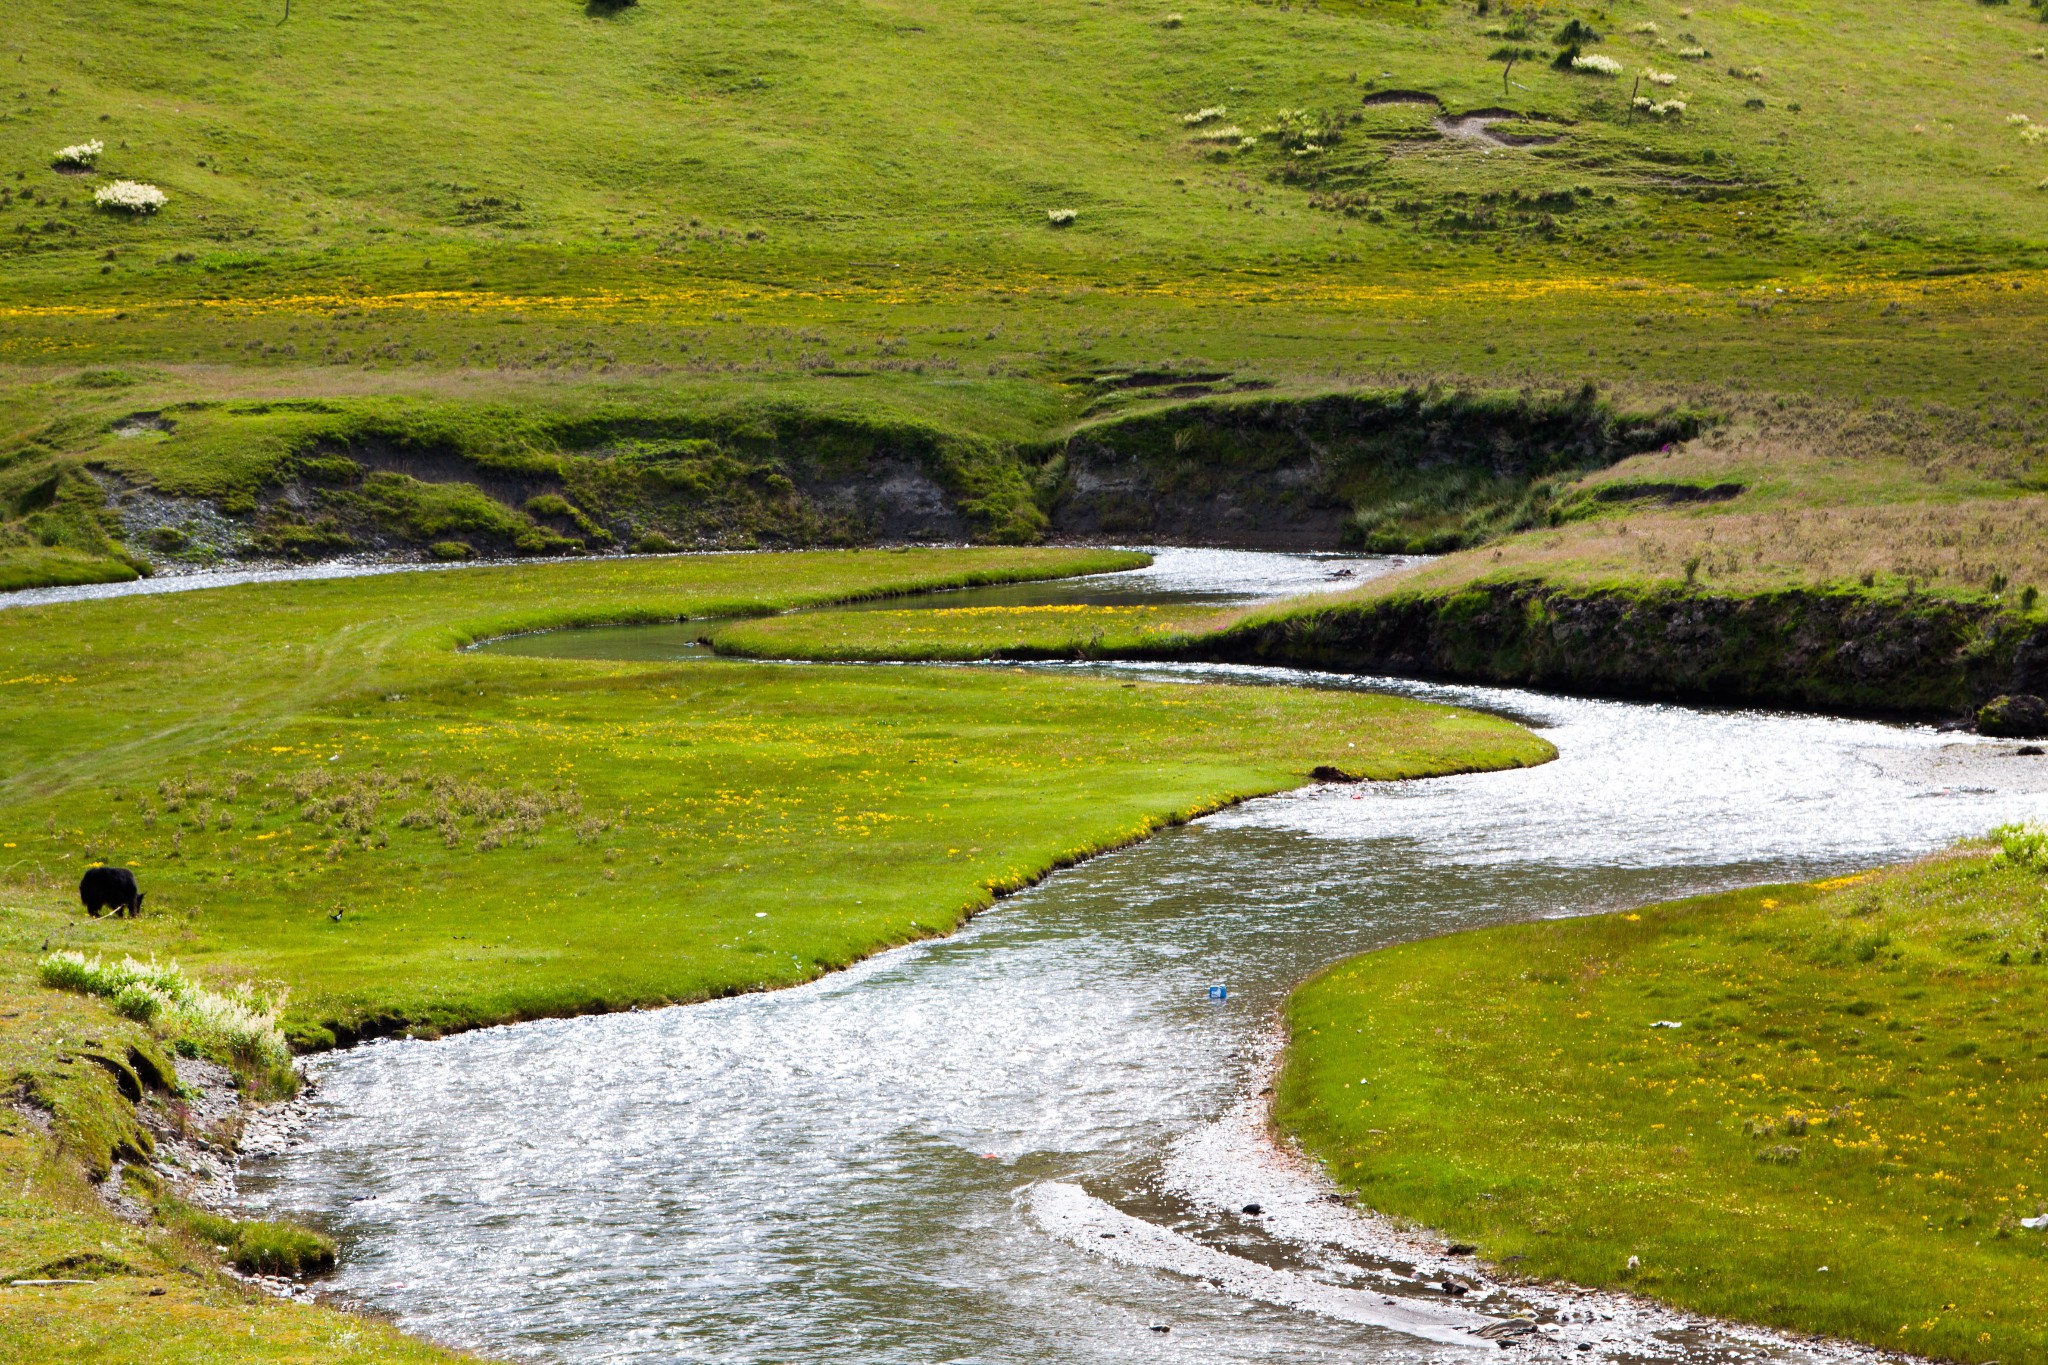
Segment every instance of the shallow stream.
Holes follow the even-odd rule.
[[[1378,786],[1320,786],[1252,802],[1054,876],[946,939],[899,950],[807,987],[655,1012],[535,1023],[435,1041],[381,1043],[319,1060],[312,1120],[290,1152],[260,1163],[243,1182],[256,1203],[308,1216],[344,1238],[346,1257],[330,1288],[418,1333],[485,1352],[544,1361],[1116,1362],[1471,1358],[1475,1344],[1408,1269],[1319,1215],[1321,1190],[1261,1150],[1256,1101],[1278,1002],[1306,973],[1340,955],[1457,928],[1613,908],[1731,884],[1820,876],[1915,854],[2009,818],[2048,813],[2048,760],[1933,729],[1233,668],[1146,666],[1151,675],[1383,690],[1480,706],[1538,726],[1561,753],[1540,769]],[[1332,565],[1306,556],[1165,553],[1152,571],[1030,593],[1220,592],[1240,598],[1327,584]],[[1807,1352],[1682,1325],[1577,1359],[1744,1359]]]

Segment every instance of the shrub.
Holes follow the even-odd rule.
[[[1684,100],[1655,101],[1647,97],[1637,96],[1633,102],[1633,107],[1638,111],[1654,117],[1663,118],[1676,118],[1682,116],[1688,107]]]
[[[2022,141],[2029,145],[2038,145],[2048,140],[2048,126],[2034,124],[2019,129],[2019,135]]]
[[[90,168],[104,150],[104,144],[98,138],[86,142],[61,148],[54,155],[54,160],[58,165]]]
[[[121,1014],[153,1025],[160,1033],[214,1055],[268,1068],[289,1067],[290,1053],[277,1021],[285,1003],[282,997],[266,998],[245,984],[223,993],[197,986],[176,964],[142,963],[127,957],[116,965],[75,951],[61,950],[40,959],[37,974],[44,986],[107,998]]]
[[[434,559],[442,561],[455,561],[466,560],[474,557],[475,550],[465,542],[455,541],[438,541],[429,546],[429,553]]]
[[[293,1276],[309,1272],[332,1269],[336,1260],[336,1248],[331,1239],[289,1223],[254,1221],[237,1224],[232,1245],[232,1259],[237,1268],[246,1273],[279,1276]]]
[[[1069,208],[1060,208],[1046,210],[1049,225],[1056,228],[1069,226],[1076,220],[1078,215],[1077,210]]]
[[[1732,67],[1728,67],[1728,75],[1740,79],[1761,81],[1766,77],[1763,68],[1757,66],[1743,67]]]
[[[2027,55],[2030,59],[2037,60],[2048,60],[2048,47],[2035,47],[2028,50]]]
[[[1603,36],[1596,30],[1579,19],[1575,18],[1568,21],[1556,35],[1555,42],[1560,45],[1571,45],[1601,42]]]
[[[144,215],[154,214],[168,203],[167,195],[156,186],[125,180],[119,180],[98,189],[94,196],[95,206],[109,210]]]
[[[1299,109],[1282,109],[1277,112],[1274,124],[1264,131],[1284,148],[1297,151],[1317,151],[1342,139],[1338,118]]]
[[[1660,27],[1655,21],[1646,20],[1635,24],[1630,31],[1637,34],[1654,35],[1660,32]]]
[[[677,543],[659,531],[652,531],[638,538],[633,547],[636,552],[653,554],[670,553],[680,548]]]
[[[2032,122],[2029,116],[2022,113],[2015,112],[2008,115],[2006,121],[2009,126],[2026,126]]]
[[[1185,23],[1184,15],[1177,12],[1166,14],[1161,21],[1162,26],[1170,29],[1180,27]]]
[[[2036,872],[2048,872],[2048,828],[2031,822],[2002,825],[1993,829],[1989,836],[2001,846],[1994,861]]]
[[[1242,140],[1245,136],[1243,130],[1235,124],[1202,128],[1193,135],[1193,140],[1199,142],[1228,142]]]
[[[1617,60],[1603,54],[1582,54],[1572,58],[1570,66],[1573,71],[1605,77],[1614,77],[1622,74],[1623,64]]]
[[[1644,79],[1653,85],[1663,87],[1674,85],[1678,79],[1675,73],[1661,72],[1645,67],[1642,72]]]
[[[1227,108],[1222,106],[1204,108],[1194,112],[1182,115],[1182,123],[1189,126],[1198,126],[1218,120],[1227,114]]]
[[[1698,46],[1688,46],[1678,50],[1676,55],[1684,60],[1693,61],[1709,60],[1712,55],[1708,49]]]

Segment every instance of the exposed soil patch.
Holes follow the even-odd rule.
[[[131,439],[154,433],[170,432],[175,425],[159,411],[133,413],[112,428],[112,434],[120,438]]]
[[[1446,136],[1460,140],[1482,142],[1505,147],[1521,147],[1553,144],[1561,140],[1560,135],[1525,133],[1498,130],[1494,125],[1511,121],[1535,119],[1539,116],[1499,107],[1488,107],[1457,115],[1442,115],[1432,121],[1434,126]]]
[[[1362,98],[1361,105],[1367,107],[1406,104],[1420,104],[1442,108],[1442,100],[1432,93],[1418,90],[1396,89],[1371,93]]]
[[[397,473],[424,483],[472,485],[499,501],[515,507],[538,495],[563,491],[558,479],[482,465],[448,452],[395,446],[381,441],[341,443],[322,443],[313,449],[315,458],[341,456],[356,463],[364,473]]]
[[[1669,506],[1732,501],[1746,490],[1746,485],[1730,482],[1707,486],[1677,483],[1635,482],[1602,485],[1591,492],[1596,501],[1611,503],[1650,500]]]

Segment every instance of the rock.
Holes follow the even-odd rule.
[[[1257,1216],[1262,1215],[1263,1211],[1262,1206],[1257,1203],[1250,1203],[1243,1206],[1242,1211],[1245,1215]]]
[[[1453,1256],[1464,1256],[1476,1254],[1477,1247],[1472,1244],[1459,1242],[1450,1244],[1446,1249],[1446,1254]]]
[[[1474,1335],[1487,1339],[1499,1341],[1504,1345],[1537,1332],[1536,1324],[1525,1318],[1509,1318],[1490,1323],[1476,1330]]]
[[[1987,736],[2005,738],[2048,738],[2048,702],[2036,695],[2023,693],[1997,696],[1977,712],[1976,727],[1979,733]]]
[[[1470,1292],[1471,1286],[1453,1278],[1447,1278],[1440,1283],[1442,1291],[1454,1297],[1461,1297]]]

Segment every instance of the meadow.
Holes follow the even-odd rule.
[[[1756,888],[1614,914],[1504,927],[1399,946],[1337,964],[1301,986],[1288,1005],[1291,1052],[1277,1091],[1277,1116],[1360,1202],[1476,1244],[1483,1259],[1515,1273],[1643,1292],[1698,1312],[1834,1335],[1950,1361],[2033,1359],[2043,1352],[2048,1255],[2027,1220],[2048,1209],[2040,1187],[2043,973],[2040,871],[1979,846],[1901,867],[1813,884]]]
[[[71,900],[78,870],[100,859],[135,867],[152,894],[143,920],[73,923],[53,946],[165,953],[205,976],[227,973],[290,989],[289,1023],[302,1043],[696,999],[806,980],[896,942],[936,933],[1063,862],[1247,795],[1292,785],[1325,760],[1332,726],[1371,742],[1377,777],[1535,760],[1549,751],[1510,726],[1393,701],[986,672],[814,671],[714,662],[648,666],[457,653],[462,642],[548,624],[743,614],[808,600],[1126,567],[1141,558],[1112,552],[1031,550],[669,559],[421,573],[27,609],[10,612],[3,657],[5,879],[51,906]]]
[[[194,403],[438,405],[454,425],[522,426],[545,455],[576,451],[560,419],[596,409],[670,424],[756,411],[861,419],[984,453],[1056,443],[1118,414],[1174,410],[1189,392],[1317,393],[1366,386],[1604,388],[1622,400],[1712,408],[1738,433],[1754,400],[1819,404],[1817,425],[1854,425],[1882,412],[1943,426],[1997,497],[2024,491],[2042,447],[2040,399],[2021,362],[2041,324],[2044,31],[2033,9],[1956,1],[1912,12],[1841,0],[1758,13],[1736,7],[1215,3],[1168,13],[1130,6],[872,7],[754,11],[642,4],[600,12],[520,0],[485,17],[450,3],[302,6],[283,24],[271,5],[63,6],[32,0],[0,129],[0,256],[1,582],[122,575],[160,550],[102,510],[110,486],[234,500],[167,453],[111,434],[132,416]],[[142,219],[91,208],[91,191],[116,177],[162,185],[170,203]],[[1032,515],[1020,484],[975,535],[1031,538]],[[1562,32],[1572,18],[1601,35],[1578,45],[1619,65],[1617,78],[1571,67]],[[1910,507],[1944,495],[1858,466],[1847,475]],[[1781,443],[1744,435],[1716,456],[1777,468]],[[817,534],[766,516],[711,527],[726,536]],[[1519,115],[1485,134],[1452,116],[1494,105]],[[321,554],[334,534],[316,526],[269,549]],[[56,148],[101,140],[91,168],[53,166]],[[1701,536],[1685,523],[1661,536],[1682,566]],[[536,553],[582,537],[561,519],[533,538]],[[1910,536],[1886,524],[1872,530],[1896,562]],[[1502,73],[1503,45],[1538,54]]]
[[[213,1275],[214,1241],[255,1237],[177,1206],[140,1228],[113,1222],[88,1182],[146,1143],[107,1063],[139,1046],[166,1075],[174,1064],[142,1028],[97,999],[37,985],[36,968],[61,953],[174,962],[203,986],[282,1000],[284,1029],[299,1049],[399,1031],[417,1037],[512,1020],[681,1002],[795,984],[895,944],[938,934],[1056,867],[1246,796],[1295,785],[1338,754],[1363,777],[1391,778],[1542,762],[1555,751],[1515,725],[1461,711],[1352,695],[1061,678],[1012,670],[803,669],[742,663],[625,664],[461,652],[466,642],[543,627],[764,613],[808,603],[1130,568],[1144,557],[1112,551],[1018,549],[702,556],[467,568],[9,610],[0,628],[0,990],[6,1063],[35,1107],[0,1119],[0,1170],[21,1173],[0,1205],[0,1268],[14,1278],[83,1278],[87,1285],[20,1288],[0,1299],[0,1359],[210,1361],[230,1338],[240,1359],[445,1359],[375,1324],[263,1298]],[[87,919],[75,905],[78,873],[102,859],[134,867],[148,895],[140,919]],[[292,1084],[259,1056],[223,1055],[255,1096]]]

